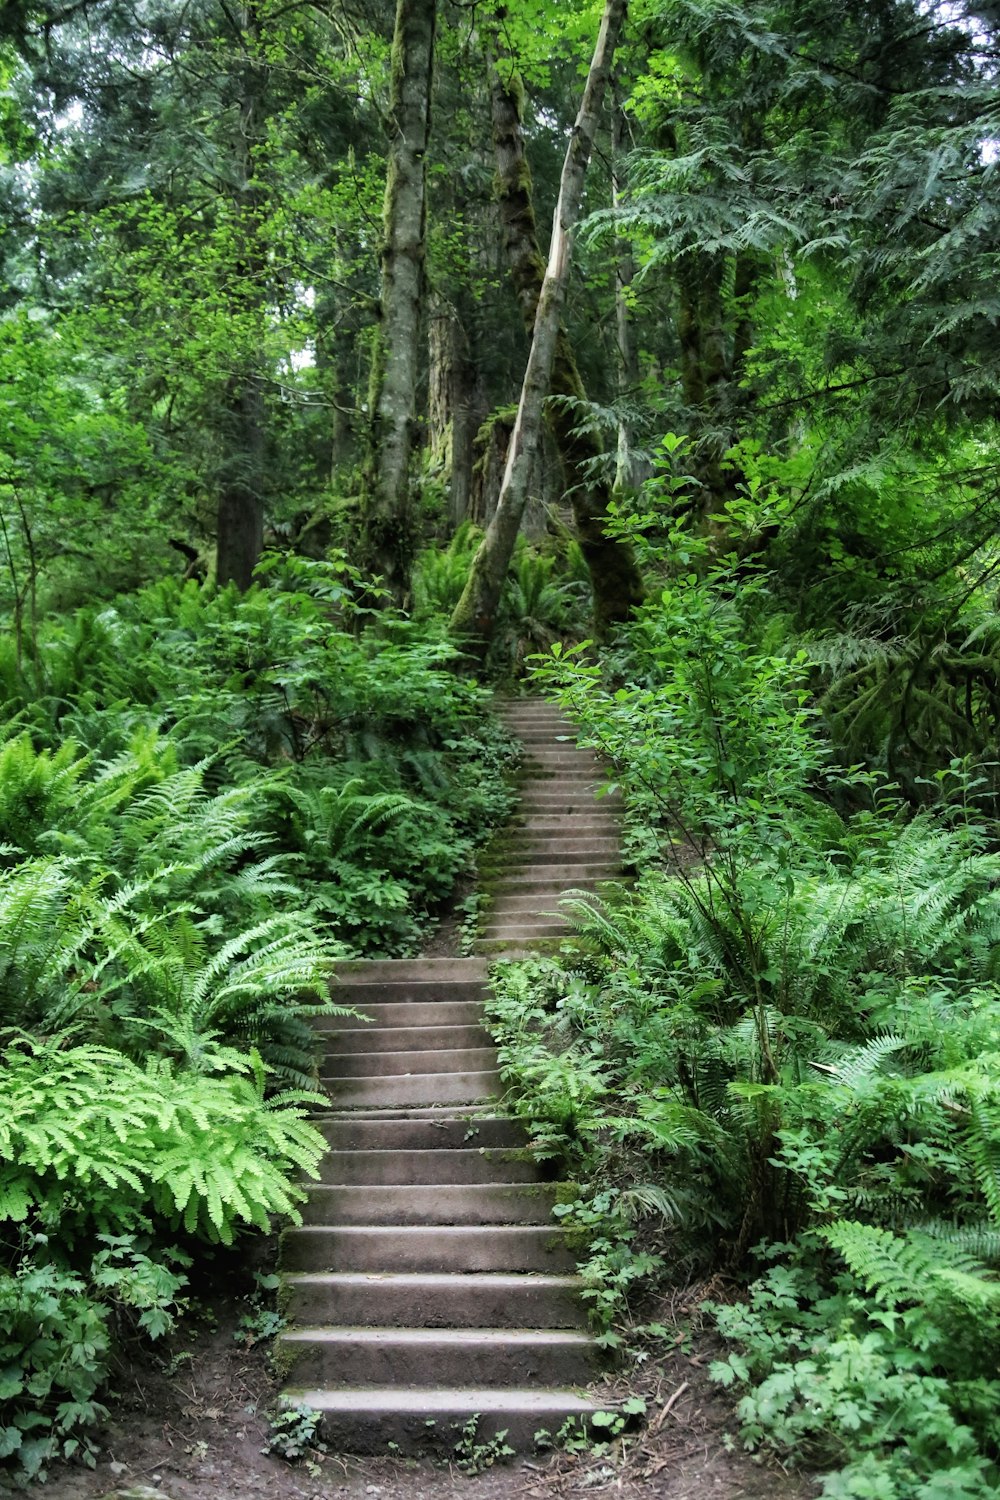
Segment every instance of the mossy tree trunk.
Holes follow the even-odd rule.
[[[249,588],[263,547],[264,481],[266,450],[264,395],[258,348],[243,346],[228,382],[221,431],[224,452],[219,482],[216,523],[216,577],[219,584],[235,583],[241,591]],[[236,311],[245,330],[264,315],[266,263],[261,244],[261,224],[264,208],[259,182],[257,157],[264,134],[269,70],[263,56],[257,5],[251,2],[231,11],[230,20],[241,55],[237,133],[232,152],[233,193],[237,259],[233,283],[238,289]]]
[[[614,286],[618,364],[618,393],[621,405],[637,400],[641,377],[640,364],[630,301],[635,272],[632,244],[626,236],[616,235],[615,248]],[[614,90],[612,113],[612,199],[614,208],[621,207],[626,187],[625,160],[630,147],[628,121],[616,86]],[[630,424],[623,408],[619,420],[615,489],[620,490],[636,489],[649,474],[649,463],[643,463],[633,449]]]
[[[546,413],[563,469],[566,492],[572,506],[576,531],[592,581],[595,631],[602,637],[613,624],[625,620],[643,597],[642,580],[630,548],[604,531],[611,486],[598,477],[603,450],[596,434],[581,427],[576,404],[588,399],[570,340],[560,319],[555,334],[555,348],[548,394],[571,399],[550,404]],[[496,57],[486,48],[496,166],[496,187],[507,257],[523,321],[530,332],[535,328],[546,271],[541,253],[523,132],[523,88],[510,58]]]
[[[370,429],[364,500],[366,564],[386,582],[395,597],[402,598],[406,592],[414,547],[409,474],[416,433],[416,393],[419,381],[426,250],[426,156],[429,138],[437,0],[398,0],[392,49],[387,178],[384,198],[380,319],[376,337],[369,392]]]

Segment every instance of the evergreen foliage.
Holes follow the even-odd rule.
[[[519,539],[497,612],[486,673],[561,697],[625,794],[635,888],[606,901],[570,899],[577,935],[570,952],[504,971],[493,1012],[506,1080],[539,1152],[565,1159],[582,1193],[559,1210],[586,1249],[586,1287],[607,1344],[658,1278],[712,1269],[746,1281],[745,1300],[714,1310],[730,1351],[714,1373],[737,1392],[745,1442],[823,1469],[824,1494],[861,1500],[985,1500],[1000,1485],[996,1382],[1000,1177],[998,1070],[1000,727],[997,7],[971,3],[643,0],[634,5],[586,185],[588,219],[574,243],[548,437],[530,457],[531,540]],[[0,616],[0,1026],[4,1048],[0,1165],[0,1461],[19,1483],[64,1457],[88,1459],[116,1329],[162,1333],[183,1297],[187,1256],[290,1212],[318,1148],[305,1114],[316,1068],[311,1027],[338,958],[411,954],[507,808],[511,747],[446,631],[504,474],[506,421],[521,385],[547,224],[600,4],[437,7],[435,97],[410,101],[432,130],[419,159],[427,200],[412,230],[414,292],[400,512],[383,535],[398,607],[357,566],[374,521],[364,490],[388,452],[368,400],[401,342],[382,310],[391,273],[393,8],[13,0],[0,17]],[[611,562],[620,542],[642,562],[646,602],[600,650],[584,639],[593,607],[616,621],[643,591]],[[503,91],[521,132],[496,117]]]

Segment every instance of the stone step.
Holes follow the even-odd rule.
[[[554,780],[574,783],[586,779],[601,784],[609,778],[607,771],[599,763],[578,759],[571,760],[561,760],[551,763],[535,761],[524,767],[531,779],[531,789],[539,788],[544,789],[548,783]]]
[[[473,950],[492,964],[517,961],[536,957],[548,953],[558,953],[566,943],[570,943],[574,940],[568,935],[557,935],[553,937],[537,936],[533,938],[517,942],[511,940],[479,938],[474,941]]]
[[[477,1025],[482,1015],[486,987],[483,987],[482,995],[473,1000],[441,1000],[364,1003],[363,1012],[371,1023],[365,1030],[387,1027],[426,1027],[449,1026],[464,1027]],[[322,1033],[357,1029],[358,1021],[351,1017],[321,1017],[314,1020],[315,1029]]]
[[[575,1260],[566,1245],[563,1234],[555,1225],[425,1226],[330,1226],[302,1225],[285,1229],[281,1243],[282,1270],[293,1272],[347,1271],[382,1272],[478,1272],[482,1271],[572,1273],[576,1270]]]
[[[474,1048],[444,1049],[437,1050],[432,1048],[393,1051],[377,1051],[328,1055],[320,1074],[324,1082],[328,1076],[337,1080],[372,1077],[378,1075],[393,1077],[437,1073],[470,1073],[492,1070],[496,1065],[496,1053],[492,1046]]]
[[[621,806],[621,795],[619,791],[603,791],[602,783],[591,780],[563,783],[553,779],[550,783],[537,782],[522,796],[521,805],[526,812],[534,811],[554,813],[561,811],[568,816],[577,812],[590,813],[598,806]]]
[[[523,745],[557,742],[576,746],[580,732],[573,724],[551,722],[526,724],[518,728],[516,736]]]
[[[431,1025],[395,1026],[379,1025],[373,1016],[373,1023],[364,1029],[343,1028],[331,1034],[326,1053],[327,1059],[349,1053],[397,1052],[482,1049],[491,1045],[491,1038],[481,1025]]]
[[[568,917],[560,915],[552,915],[520,913],[508,914],[501,913],[492,916],[481,928],[480,935],[486,938],[531,936],[572,931],[573,926]]]
[[[549,864],[543,863],[534,864],[526,868],[523,876],[517,873],[505,874],[491,886],[494,894],[501,888],[513,889],[523,881],[536,885],[541,882],[560,890],[571,888],[582,880],[598,881],[614,879],[619,872],[618,866],[608,860],[571,863],[562,862]]]
[[[539,1430],[555,1435],[568,1420],[578,1420],[583,1426],[599,1407],[575,1391],[534,1387],[524,1390],[487,1385],[479,1388],[463,1387],[416,1390],[394,1386],[379,1388],[346,1388],[335,1390],[303,1387],[284,1390],[282,1400],[321,1413],[323,1436],[332,1450],[384,1455],[390,1442],[405,1455],[437,1447],[445,1456],[451,1453],[468,1420],[476,1418],[476,1442],[486,1442],[503,1431],[507,1444],[518,1450],[531,1451]]]
[[[376,1149],[330,1149],[320,1165],[323,1183],[340,1185],[465,1184],[536,1182],[542,1177],[539,1167],[522,1148],[486,1148],[470,1145],[456,1147],[436,1146],[419,1148],[406,1145],[392,1149],[384,1147]]]
[[[495,918],[506,913],[523,913],[545,915],[559,915],[559,902],[563,896],[564,892],[554,890],[551,899],[547,901],[537,893],[529,893],[522,895],[502,894],[492,900],[485,914],[486,918]]]
[[[487,1113],[459,1114],[437,1110],[392,1113],[380,1118],[364,1118],[357,1114],[313,1116],[311,1123],[323,1134],[333,1150],[356,1150],[389,1156],[409,1150],[443,1152],[466,1149],[523,1149],[528,1139],[523,1128],[517,1121]]]
[[[531,838],[538,834],[558,834],[564,836],[570,830],[575,838],[588,838],[594,833],[603,838],[619,837],[619,820],[610,810],[603,813],[599,806],[591,813],[575,813],[571,822],[555,813],[539,813],[525,814],[513,831],[517,838]]]
[[[471,1225],[544,1224],[550,1217],[560,1191],[553,1184],[486,1182],[445,1183],[433,1180],[428,1184],[385,1184],[339,1185],[309,1184],[307,1199],[301,1210],[304,1222],[331,1226],[360,1225]]]
[[[475,1101],[458,1101],[451,1104],[432,1101],[426,1104],[410,1104],[381,1106],[349,1107],[343,1108],[331,1101],[329,1108],[329,1117],[352,1121],[361,1119],[407,1121],[427,1120],[434,1121],[461,1118],[471,1122],[482,1117],[496,1117],[497,1101],[492,1099]]]
[[[540,925],[512,924],[508,926],[500,925],[484,930],[477,942],[487,946],[477,948],[477,952],[486,953],[500,953],[509,945],[545,943],[549,942],[557,944],[561,940],[575,935],[576,929],[567,923],[544,926]]]
[[[606,776],[610,774],[606,763],[590,752],[570,748],[533,746],[521,760],[521,777],[547,775],[559,770],[574,771],[588,771],[595,776]]]
[[[342,976],[335,979],[331,987],[331,997],[334,1001],[365,1011],[368,1005],[393,1003],[404,1004],[430,1003],[437,1004],[472,1003],[482,1000],[488,989],[486,980],[461,981],[433,980],[425,982],[414,980],[384,981],[377,980],[363,981]]]
[[[402,1327],[516,1327],[583,1328],[587,1317],[580,1296],[583,1283],[579,1277],[567,1275],[484,1273],[453,1274],[435,1273],[403,1273],[392,1275],[357,1272],[293,1275],[284,1278],[280,1297],[283,1312],[288,1321],[307,1325],[340,1322],[348,1325]]]
[[[494,871],[524,868],[535,864],[556,862],[565,859],[567,863],[619,861],[621,854],[620,841],[612,839],[576,838],[566,835],[559,835],[547,840],[533,840],[516,851],[500,857],[487,870]]]
[[[609,824],[606,828],[593,828],[585,824],[579,828],[573,815],[567,815],[558,826],[546,829],[522,831],[516,844],[506,844],[486,852],[480,860],[479,869],[488,871],[498,866],[515,866],[520,862],[533,860],[540,854],[550,851],[557,853],[564,848],[573,856],[590,848],[608,848],[614,852],[615,857],[621,857],[622,840]],[[350,1004],[358,1006],[361,1002],[352,997]]]
[[[357,983],[414,982],[423,983],[439,981],[487,982],[487,968],[482,961],[474,958],[441,957],[420,959],[366,959],[343,961],[337,964],[336,977]]]
[[[469,1105],[494,1099],[501,1093],[499,1074],[495,1071],[476,1071],[463,1073],[435,1072],[426,1074],[380,1075],[353,1078],[345,1077],[324,1077],[322,1083],[334,1106],[342,1108],[373,1108],[389,1109],[440,1104],[455,1105]]]
[[[579,1330],[547,1329],[329,1327],[293,1328],[279,1335],[275,1344],[276,1361],[294,1384],[334,1388],[394,1385],[408,1387],[444,1387],[465,1384],[511,1387],[582,1384],[597,1374],[601,1364],[599,1348],[591,1336]]]

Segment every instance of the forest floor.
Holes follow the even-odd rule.
[[[239,1290],[224,1269],[216,1293],[208,1291],[163,1344],[138,1346],[120,1364],[108,1404],[109,1418],[97,1437],[101,1452],[95,1471],[76,1466],[54,1469],[44,1489],[45,1500],[280,1500],[515,1500],[558,1500],[595,1495],[634,1500],[807,1500],[817,1493],[813,1482],[747,1456],[737,1443],[731,1402],[707,1379],[707,1364],[718,1352],[707,1335],[692,1333],[685,1312],[679,1318],[676,1351],[642,1366],[608,1387],[608,1403],[624,1394],[643,1394],[649,1411],[645,1425],[607,1449],[512,1459],[475,1474],[463,1473],[454,1455],[410,1460],[391,1456],[367,1458],[316,1451],[296,1465],[266,1453],[269,1413],[276,1404],[278,1384],[269,1367],[267,1344],[239,1342],[239,1320],[249,1309],[250,1275]],[[684,1306],[693,1310],[693,1297],[683,1298]]]

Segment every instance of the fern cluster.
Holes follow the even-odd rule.
[[[300,1177],[313,1171],[324,1144],[306,1117],[316,1073],[315,1014],[334,1012],[328,985],[338,957],[412,950],[425,917],[447,897],[477,841],[506,810],[507,741],[483,716],[481,689],[455,674],[453,648],[387,612],[363,638],[354,631],[351,572],[338,562],[267,561],[261,586],[244,595],[165,583],[63,621],[41,621],[31,663],[0,652],[0,692],[10,717],[0,737],[0,1027],[8,1044],[0,1070],[0,1229],[7,1268],[0,1278],[0,1364],[4,1369],[0,1459],[21,1479],[39,1476],[55,1456],[94,1457],[90,1437],[121,1309],[152,1336],[166,1329],[184,1283],[184,1259],[173,1242],[222,1244],[296,1213]]]
[[[584,1271],[608,1342],[634,1322],[651,1281],[680,1269],[754,1276],[747,1303],[714,1314],[733,1351],[714,1374],[740,1389],[744,1439],[825,1468],[825,1495],[903,1500],[952,1492],[984,1500],[1000,1479],[995,1369],[1000,1347],[1000,865],[993,827],[974,821],[976,798],[948,797],[915,814],[909,799],[864,768],[837,770],[809,692],[809,662],[773,652],[762,635],[747,640],[747,617],[766,609],[763,585],[714,568],[677,576],[643,613],[608,663],[566,649],[539,663],[539,676],[578,717],[584,735],[608,757],[642,833],[631,841],[641,878],[607,899],[571,895],[564,903],[577,933],[565,956],[504,967],[498,974],[491,1018],[512,1103],[528,1124],[538,1151],[561,1157],[584,1191],[563,1213],[591,1252]],[[675,534],[659,552],[674,563]]]

